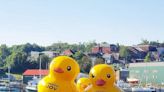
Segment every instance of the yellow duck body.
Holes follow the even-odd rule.
[[[38,92],[78,92],[76,85],[74,81],[76,77],[80,71],[80,70],[79,66],[75,60],[69,57],[65,56],[60,56],[52,60],[51,65],[50,63],[49,75],[43,78],[38,84]]]
[[[98,87],[91,86],[91,87],[87,89],[84,91],[82,92],[123,92],[121,89],[116,86],[110,87],[100,87],[102,88]]]
[[[74,82],[69,82],[65,81],[55,80],[54,81],[48,80],[51,78],[47,76],[48,77],[46,77],[42,80],[40,82],[38,86],[38,92],[78,92],[76,86]]]
[[[80,78],[77,82],[77,84],[78,92],[84,92],[85,88],[87,88],[90,84],[91,86],[91,83],[89,79],[90,78]]]
[[[91,70],[89,74],[89,79],[91,80],[92,86],[91,86],[87,88],[86,88],[84,92],[123,92],[122,90],[115,85],[116,75],[114,70],[111,66],[104,64],[101,64],[94,66]]]

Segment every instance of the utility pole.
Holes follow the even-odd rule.
[[[45,54],[40,52],[39,55],[39,77],[41,80],[41,76],[42,64],[41,55]]]

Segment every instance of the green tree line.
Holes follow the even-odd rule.
[[[0,69],[2,69],[6,71],[10,66],[11,72],[16,73],[21,73],[25,71],[27,69],[38,69],[39,67],[39,58],[36,60],[31,59],[31,55],[30,57],[31,51],[36,51],[40,52],[45,51],[53,51],[61,53],[65,50],[68,49],[70,49],[75,51],[79,51],[72,57],[77,57],[74,59],[77,59],[79,63],[80,62],[86,60],[82,55],[83,52],[90,52],[91,48],[96,45],[96,42],[92,41],[90,42],[75,44],[62,43],[62,42],[55,43],[50,46],[43,47],[36,44],[32,44],[28,43],[20,45],[14,45],[10,47],[6,46],[8,45],[2,44],[0,47]],[[51,60],[52,59],[45,55],[41,55],[42,63],[42,69],[46,69],[48,65],[47,65]],[[90,61],[89,58],[88,61]]]

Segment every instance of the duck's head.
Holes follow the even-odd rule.
[[[91,69],[91,70],[89,74],[89,77],[91,81],[93,86],[102,87],[106,87],[113,86],[116,79],[116,75],[114,70],[111,66],[104,64],[100,64],[95,66]]]
[[[84,92],[85,89],[90,85],[91,85],[91,80],[90,82],[89,78],[80,78],[77,82],[77,88],[81,91],[79,92]]]
[[[67,80],[71,81],[75,80],[76,77],[80,71],[79,65],[78,64],[75,60],[70,57],[66,56],[59,56],[55,58],[54,58],[50,64],[50,73],[49,75],[54,77],[58,79],[58,80],[62,79],[60,80]]]

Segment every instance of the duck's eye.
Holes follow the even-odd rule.
[[[110,78],[111,77],[110,74],[107,74],[107,78]]]
[[[71,70],[71,66],[68,66],[67,69],[69,72]]]
[[[91,77],[94,78],[95,77],[92,73]]]

